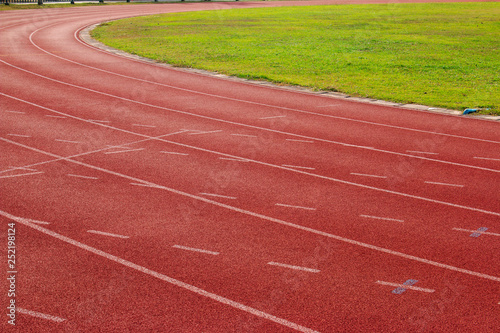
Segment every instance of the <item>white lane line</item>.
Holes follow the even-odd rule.
[[[500,236],[500,234],[496,233],[489,232],[483,231],[473,230],[458,228],[453,228],[453,230],[466,232],[482,234],[490,235],[495,236]]]
[[[39,170],[27,167],[18,167],[10,166],[9,169],[14,170],[22,170],[35,172],[39,171]]]
[[[55,316],[42,313],[29,310],[22,308],[17,307],[16,310],[17,313],[28,315],[30,316],[39,318],[56,322],[63,322],[67,320],[56,316]]]
[[[151,128],[155,128],[157,127],[153,125],[137,124],[132,124],[132,126],[141,127]]]
[[[222,130],[214,130],[212,131],[199,131],[192,133],[188,133],[188,135],[196,135],[209,134],[222,132]]]
[[[277,203],[274,205],[278,206],[290,208],[302,209],[307,210],[315,211],[317,209],[315,208],[300,206],[291,205],[285,204]]]
[[[499,158],[495,158],[481,157],[472,157],[475,159],[487,160],[496,161],[500,161],[500,159]]]
[[[34,172],[19,174],[10,175],[4,176],[0,176],[0,179],[7,178],[11,178],[24,176],[28,176],[33,175],[45,173],[42,171],[38,171],[40,172]]]
[[[217,252],[206,250],[196,248],[188,247],[180,245],[173,245],[172,247],[179,249],[187,250],[190,251],[203,253],[213,255],[218,255],[221,253]]]
[[[26,138],[30,138],[32,136],[20,134],[16,134],[10,133],[11,134],[7,134],[7,136],[20,137]]]
[[[26,112],[18,111],[10,110],[6,110],[8,111],[4,111],[8,113],[19,114],[26,114]]]
[[[358,241],[300,225],[236,207],[232,206],[189,193],[153,183],[134,177],[75,160],[48,152],[0,137],[0,140],[33,151],[91,169],[96,170],[132,181],[150,185],[152,187],[185,197],[211,204],[215,206],[274,223],[310,233],[322,236],[352,245],[366,248],[383,253],[422,263],[436,267],[493,281],[500,282],[500,277],[490,275],[446,264],[411,255],[370,244]],[[453,207],[457,207],[500,217],[500,213],[464,206],[413,196],[409,197],[423,199],[426,201],[442,203]],[[0,214],[10,219],[16,219],[16,217],[0,210]],[[365,186],[361,186],[367,188],[376,188]]]
[[[247,137],[255,138],[258,136],[254,135],[240,134],[231,134],[232,136]]]
[[[53,115],[44,115],[47,117],[61,119],[65,119],[68,117]]]
[[[160,153],[175,155],[189,156],[188,155],[190,154],[186,153],[173,152],[167,151],[160,151]]]
[[[248,160],[236,158],[220,157],[219,158],[219,159],[224,160],[234,161],[243,162],[251,162]]]
[[[25,220],[31,223],[40,224],[47,225],[51,224],[48,222],[42,221],[31,219],[25,218]]]
[[[127,239],[130,237],[128,236],[127,236],[116,234],[105,232],[94,230],[87,230],[88,233],[90,233],[107,236],[118,238]]]
[[[273,119],[280,118],[284,118],[287,116],[283,115],[279,115],[281,116],[273,116],[258,118],[263,120],[268,119]]]
[[[387,176],[372,175],[370,174],[354,173],[349,173],[352,175],[363,176],[367,177],[380,178],[387,178]]]
[[[300,166],[290,165],[282,164],[283,167],[285,167],[297,169],[316,170],[314,169],[316,168],[308,167]]]
[[[423,154],[434,155],[439,155],[439,153],[432,152],[416,151],[410,150],[406,150],[406,152],[411,153]]]
[[[89,252],[122,265],[171,284],[223,304],[265,319],[296,330],[300,332],[309,333],[319,333],[319,332],[264,312],[216,294],[212,293],[200,288],[173,278],[121,258],[67,237],[37,225],[29,223],[20,218],[0,210],[0,215],[23,224],[50,236]]]
[[[309,143],[314,143],[314,141],[309,140],[293,139],[286,139],[286,141],[296,142]]]
[[[396,219],[392,218],[382,217],[366,215],[360,215],[360,217],[375,219],[382,220],[392,221],[399,222],[404,222],[404,220]]]
[[[227,196],[217,194],[207,193],[198,193],[201,195],[216,197],[224,198],[226,199],[230,199],[234,200],[238,198],[237,197]]]
[[[79,178],[86,179],[96,180],[100,178],[94,177],[81,175],[71,174],[67,174],[66,176]]]
[[[115,154],[129,152],[140,151],[146,149],[144,148],[139,148],[135,149],[125,149],[117,151],[106,152],[103,154]]]
[[[267,264],[269,265],[282,267],[291,269],[305,271],[315,273],[319,273],[320,271],[320,270],[304,267],[299,266],[295,266],[281,263],[273,262],[268,262]]]
[[[455,187],[459,187],[461,188],[465,186],[463,185],[453,184],[437,182],[427,181],[424,182],[428,184],[438,185],[447,186]]]
[[[411,290],[424,292],[431,293],[435,292],[435,290],[433,289],[424,288],[407,285],[398,283],[394,283],[382,281],[376,281],[375,283],[382,285],[385,285],[393,287],[397,287]]]
[[[69,140],[59,139],[55,139],[55,141],[66,143],[68,143],[81,144],[82,142],[75,141]]]

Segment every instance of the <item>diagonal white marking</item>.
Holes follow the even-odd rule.
[[[25,176],[35,175],[45,173],[41,171],[39,172],[34,172],[19,174],[3,176],[0,176],[0,179],[7,178],[11,178]]]
[[[496,233],[489,232],[483,231],[473,230],[458,228],[453,228],[453,230],[466,232],[482,234],[490,235],[495,236],[500,236],[500,234]]]
[[[16,310],[17,313],[19,313],[39,318],[56,322],[62,322],[66,321],[66,319],[42,313],[24,309],[25,308],[21,308],[17,307]]]
[[[67,176],[72,177],[80,178],[85,179],[87,179],[96,180],[100,178],[89,176],[80,175],[72,174],[67,174]]]
[[[279,206],[291,208],[302,209],[307,210],[311,210],[313,211],[317,209],[315,208],[313,208],[301,206],[290,205],[286,204],[277,203],[274,205]]]
[[[437,182],[427,181],[424,182],[428,184],[439,185],[445,186],[458,187],[464,187],[464,185],[453,184]]]
[[[374,175],[369,174],[355,173],[349,173],[352,175],[362,176],[376,178],[384,178],[384,179],[388,177],[384,176]]]
[[[360,215],[360,217],[375,219],[391,221],[402,222],[404,222],[404,220],[397,219],[384,217],[380,217],[367,215]]]
[[[224,198],[229,199],[237,199],[236,197],[220,195],[219,194],[205,193],[198,193],[201,195],[216,197]]]

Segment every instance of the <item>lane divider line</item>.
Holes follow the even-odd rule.
[[[314,273],[318,273],[321,271],[317,269],[316,269],[298,266],[291,265],[280,263],[274,262],[273,261],[266,263],[269,265],[282,267],[291,269],[309,272]]]
[[[131,237],[127,236],[111,233],[94,230],[87,230],[88,233],[91,233],[100,235],[113,237],[118,238],[127,239]]]
[[[0,215],[25,225],[64,242],[72,245],[114,262],[135,270],[168,283],[212,300],[245,312],[268,320],[289,328],[294,329],[300,332],[309,333],[319,333],[319,332],[278,317],[224,297],[210,292],[190,284],[181,281],[139,265],[103,251],[67,237],[37,225],[29,223],[23,219],[0,210]]]
[[[283,118],[287,117],[284,115],[280,115],[278,116],[272,116],[259,118],[259,119],[263,120],[270,119]]]
[[[236,134],[230,134],[233,136],[246,137],[255,138],[258,136],[254,135],[240,134],[234,133]]]
[[[28,315],[34,317],[52,321],[57,322],[63,322],[67,320],[56,316],[55,316],[42,313],[29,310],[22,308],[16,307],[16,312],[21,314]]]
[[[141,127],[151,128],[155,128],[157,127],[153,125],[137,124],[132,124],[132,126]]]
[[[46,117],[53,118],[61,119],[65,119],[68,117],[53,115],[45,115]]]
[[[49,156],[60,159],[78,165],[126,179],[142,184],[146,184],[152,187],[182,196],[197,200],[236,212],[292,228],[319,235],[349,244],[366,248],[383,253],[392,255],[422,263],[448,270],[498,282],[500,282],[500,277],[490,275],[465,269],[423,258],[411,255],[347,238],[311,228],[289,222],[222,203],[199,196],[171,188],[117,172],[61,156],[32,147],[10,140],[0,137],[0,140],[6,142]],[[14,216],[0,210],[0,215],[7,216]]]
[[[26,114],[26,112],[20,111],[8,110],[4,111],[8,113],[19,114]]]
[[[214,130],[212,131],[199,131],[192,133],[188,133],[188,135],[197,135],[210,134],[222,132],[222,130]]]
[[[220,157],[219,158],[219,159],[224,160],[234,161],[241,162],[251,162],[248,160],[236,158]]]
[[[218,252],[206,250],[196,248],[188,247],[180,245],[174,245],[171,247],[175,248],[189,251],[198,252],[206,254],[215,255],[219,255],[220,253]]]

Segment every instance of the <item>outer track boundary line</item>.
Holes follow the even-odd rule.
[[[86,163],[66,158],[12,141],[1,137],[0,140],[11,143],[36,152],[53,157],[62,159],[68,162],[96,170],[140,183],[153,188],[162,190],[210,204],[236,212],[285,226],[344,242],[349,244],[358,246],[384,253],[415,261],[437,267],[497,282],[500,282],[500,277],[490,275],[477,272],[430,260],[411,255],[358,241],[314,229],[264,215],[218,202],[192,194],[171,188],[141,179],[103,168]],[[0,210],[0,215],[7,216],[13,216]]]
[[[311,333],[318,332],[311,329],[272,315],[221,296],[207,291],[190,284],[181,281],[131,262],[80,242],[37,225],[30,223],[25,219],[15,216],[0,210],[0,215],[29,227],[38,231],[84,250],[138,271],[156,278],[176,286],[187,290],[215,301],[262,318],[272,321],[276,323],[296,330],[302,332]]]
[[[152,139],[201,151],[232,158],[246,159],[250,162],[274,168],[290,171],[297,173],[344,184],[377,191],[390,194],[411,198],[424,201],[472,211],[479,212],[490,215],[500,216],[500,213],[472,207],[460,205],[410,194],[384,189],[362,184],[356,183],[335,178],[311,173],[306,171],[295,169],[288,167],[280,166],[260,161],[245,158],[234,155],[227,154],[189,145],[176,142],[129,131],[100,123],[94,123],[84,119],[47,108],[0,92],[1,95],[50,111],[59,114],[65,115],[71,118],[83,121],[94,125],[116,130],[149,139]],[[22,146],[28,149],[36,149],[4,138],[0,138],[1,140]]]

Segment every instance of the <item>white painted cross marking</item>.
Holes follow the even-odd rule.
[[[477,230],[464,229],[460,228],[454,228],[451,230],[460,231],[471,233],[474,233],[490,235],[495,236],[500,236],[500,234],[496,233],[489,232]]]

